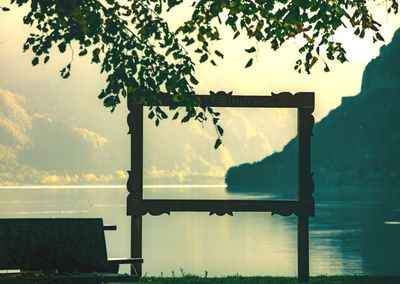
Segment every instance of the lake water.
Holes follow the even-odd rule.
[[[153,216],[145,216],[143,220],[143,241],[144,273],[155,276],[187,273],[202,275],[207,271],[209,276],[232,275],[238,273],[242,275],[280,275],[295,276],[297,272],[296,227],[296,217],[271,216],[266,213],[236,213],[232,216],[210,216],[206,213],[172,213],[171,215]],[[400,275],[400,195],[398,189],[356,188],[318,188],[316,195],[316,216],[310,219],[310,267],[312,275],[327,274],[349,274]],[[0,188],[0,218],[57,217],[102,217],[105,223],[118,225],[118,231],[106,232],[109,257],[129,256],[129,219],[126,215],[126,189],[122,187],[99,187],[86,188],[79,187],[43,188]],[[145,187],[145,198],[166,198],[267,199],[275,196],[260,195],[228,194],[224,186],[195,186],[185,187],[167,186]]]

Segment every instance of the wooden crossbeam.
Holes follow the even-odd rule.
[[[286,201],[282,200],[221,200],[199,199],[151,199],[139,200],[128,197],[128,207],[127,209],[128,215],[135,216],[142,216],[146,214],[154,215],[169,214],[172,212],[208,212],[212,215],[215,214],[220,216],[226,214],[231,215],[235,212],[269,212],[284,216],[288,216],[293,214],[297,216],[314,216],[314,202],[310,201],[304,201],[290,200]]]

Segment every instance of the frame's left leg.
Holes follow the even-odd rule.
[[[129,171],[129,177],[127,185],[127,188],[130,193],[128,199],[128,203],[131,199],[139,200],[143,199],[143,105],[134,105],[132,101],[132,97],[128,95],[128,108],[130,112],[128,116],[129,133],[131,136],[131,171]],[[142,258],[142,216],[131,216],[131,258]],[[142,263],[132,265],[131,270],[131,274],[137,274],[140,278],[142,275]]]

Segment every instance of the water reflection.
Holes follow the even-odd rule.
[[[172,273],[179,274],[181,268],[187,273],[202,275],[207,271],[209,276],[234,274],[251,275],[296,275],[297,268],[296,257],[296,218],[275,216],[263,213],[236,213],[234,217],[226,216],[221,217],[209,216],[205,213],[176,213],[169,216],[144,216],[144,270],[149,275],[167,275]],[[375,188],[319,188],[316,193],[317,209],[317,216],[311,219],[310,244],[311,274],[359,274],[400,275],[400,244],[398,240],[400,235],[400,201],[397,189],[380,189],[379,193]],[[106,188],[51,188],[39,189],[21,188],[17,189],[7,188],[0,189],[0,218],[20,217],[102,217],[106,223],[118,225],[118,232],[106,232],[109,257],[127,256],[129,252],[129,218],[125,216],[126,190],[120,187]],[[266,195],[228,194],[223,187],[213,187],[165,188],[145,188],[145,198],[204,198],[227,199],[257,198],[268,199],[274,196]]]

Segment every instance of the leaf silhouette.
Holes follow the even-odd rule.
[[[245,68],[249,68],[251,65],[252,67],[253,61],[252,57],[247,63],[245,66]]]
[[[222,144],[222,140],[219,138],[218,138],[215,143],[214,148],[214,149],[218,149],[218,147]]]

